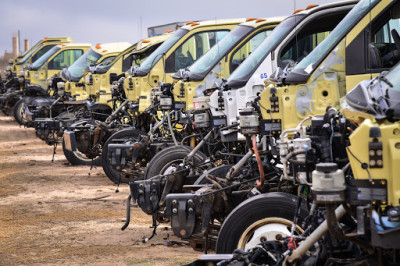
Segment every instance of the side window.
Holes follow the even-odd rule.
[[[277,57],[278,59],[278,66],[284,67],[291,62],[299,62],[305,57],[324,40],[337,25],[347,14],[347,10],[338,10],[321,16],[317,16],[307,21],[299,30],[298,34],[291,39],[280,51]]]
[[[30,61],[34,62],[43,55],[49,50],[55,46],[55,44],[53,45],[49,45],[45,46],[41,49],[34,55],[32,56],[32,60]]]
[[[219,30],[221,31],[200,32],[193,35],[189,38],[176,49],[168,58],[166,62],[166,72],[170,73],[175,72],[180,69],[186,68],[190,66],[226,35],[230,31],[226,30]]]
[[[68,49],[70,50],[65,50],[61,52],[51,60],[48,64],[48,69],[51,70],[61,70],[64,68],[68,67],[74,63],[83,53],[83,50],[77,49]]]
[[[133,64],[134,60],[136,57],[137,56],[133,53],[129,55],[124,57],[122,63],[122,72],[126,72]]]
[[[374,29],[374,22],[372,25],[372,33],[370,42],[368,46],[370,59],[370,62],[366,62],[370,65],[370,69],[390,68],[394,66],[398,61],[400,57],[400,52],[396,46],[396,38],[398,43],[397,45],[400,47],[400,39],[399,35],[400,31],[400,23],[399,14],[391,14],[392,17],[385,23],[381,26]]]
[[[310,32],[306,34],[298,36],[297,40],[292,40],[289,46],[285,47],[283,51],[282,55],[279,60],[284,63],[292,60],[296,62],[300,61],[305,57],[317,46],[329,35],[330,31],[324,31],[320,32]]]
[[[232,72],[250,55],[252,51],[254,51],[263,40],[268,36],[271,31],[272,30],[264,30],[259,32],[251,38],[244,43],[242,45],[239,49],[235,51],[231,58],[230,65],[230,72]]]

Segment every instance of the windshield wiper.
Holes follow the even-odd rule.
[[[176,73],[170,75],[175,79],[183,79],[185,81],[189,81],[188,78],[190,70],[187,68],[183,69],[179,69]]]

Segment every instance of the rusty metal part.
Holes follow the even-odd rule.
[[[102,131],[100,126],[99,126],[95,128],[94,131],[94,138],[93,142],[95,146],[96,145],[100,139],[101,134],[101,130]]]
[[[203,252],[205,251],[205,241],[204,237],[199,235],[194,235],[189,241],[190,246],[196,251]],[[207,249],[210,250],[215,250],[215,249],[217,238],[216,236],[210,236],[209,234],[207,244]]]
[[[230,208],[229,202],[226,194],[224,190],[221,193],[222,198],[223,198],[226,210],[226,212],[229,212]],[[217,181],[213,180],[211,175],[207,175],[204,177],[208,180],[214,185],[218,188],[221,189],[223,188]]]

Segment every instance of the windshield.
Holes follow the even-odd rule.
[[[33,63],[30,68],[32,70],[36,70],[40,68],[44,63],[48,61],[49,58],[61,49],[60,47],[56,46],[47,51],[43,56],[42,56]]]
[[[317,65],[320,60],[323,60],[323,56],[327,54],[341,39],[344,34],[349,31],[360,18],[364,16],[371,7],[376,4],[380,0],[361,0],[345,17],[337,26],[325,40],[319,45],[305,58],[296,65],[293,69],[291,73],[308,76],[313,70]],[[307,71],[304,70],[307,69]]]
[[[189,31],[185,29],[180,28],[150,55],[140,66],[135,72],[134,74],[137,76],[143,76],[147,75],[150,70],[161,58],[175,43]]]
[[[381,81],[381,87],[387,87],[387,88],[386,92],[382,91],[382,98],[386,98],[384,99],[386,100],[389,110],[384,114],[390,117],[391,115],[392,109],[393,111],[393,116],[397,118],[398,119],[400,119],[400,63],[399,63],[389,71],[385,76],[386,79]],[[378,101],[380,100],[379,98]]]
[[[30,50],[35,50],[38,48],[36,47],[37,48],[33,49],[32,48],[25,51],[20,57],[23,57],[29,53],[33,52]],[[36,45],[40,46],[43,44],[39,45],[38,44],[42,41],[37,42],[34,46],[31,47],[33,47],[38,46]]]
[[[229,76],[228,81],[228,86],[231,86],[237,83],[242,83],[247,81],[261,63],[267,56],[288,34],[295,26],[298,23],[304,18],[304,15],[294,15],[296,16],[291,16],[281,22],[268,36],[247,58],[244,62],[240,64],[236,70]]]
[[[201,74],[205,75],[220,59],[222,57],[234,47],[234,45],[250,32],[255,28],[247,26],[242,26],[240,25],[236,27],[220,41],[198,60],[192,65],[188,69],[191,73],[189,73],[189,78],[192,73],[196,74],[200,75]]]
[[[84,71],[89,69],[90,64],[96,63],[97,61],[101,56],[101,54],[97,53],[91,49],[87,52],[71,65],[67,70],[68,74],[68,80],[73,81],[79,81],[82,76]]]
[[[125,55],[130,53],[135,50],[136,46],[136,43],[120,53],[116,56],[111,57],[104,59],[101,63],[96,66],[94,72],[95,70],[97,74],[103,74],[107,72],[119,59]]]
[[[92,67],[89,67],[89,71],[98,74],[103,74],[107,72],[115,63],[115,58],[116,60],[117,56],[111,56],[104,59],[99,63],[96,65]]]
[[[390,88],[397,91],[400,91],[400,63],[398,63],[397,66],[396,66],[386,74],[386,78],[391,84],[392,82],[393,87]]]
[[[18,65],[25,63],[31,56],[32,54],[42,47],[43,47],[43,44],[42,44],[38,46],[34,49],[33,49],[26,54],[24,56],[17,64]]]

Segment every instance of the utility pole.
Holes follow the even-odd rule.
[[[142,16],[140,16],[140,39],[141,41],[143,37],[142,34]]]

